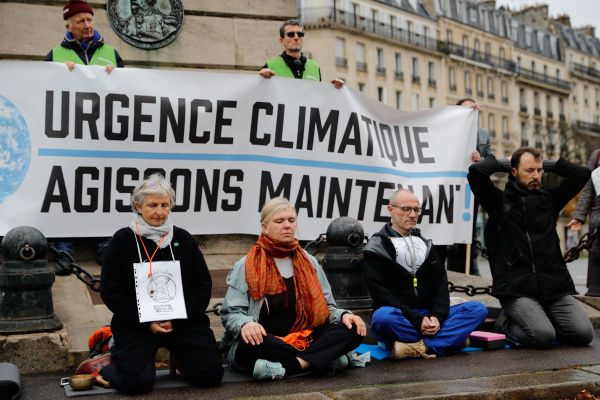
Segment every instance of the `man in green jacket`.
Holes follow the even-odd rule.
[[[288,20],[281,24],[279,41],[285,50],[279,55],[267,61],[261,70],[259,74],[265,78],[269,78],[274,75],[277,76],[308,80],[321,81],[321,75],[319,66],[315,61],[306,57],[302,52],[303,40],[304,34],[303,28],[297,20]],[[344,80],[335,77],[331,82],[338,89],[344,85]]]
[[[65,37],[60,45],[52,49],[46,57],[46,61],[64,62],[71,72],[77,64],[84,65],[96,65],[105,66],[107,73],[109,73],[116,67],[124,67],[123,61],[116,50],[110,46],[104,43],[102,35],[94,29],[93,15],[94,13],[92,8],[85,0],[69,0],[65,5],[63,9],[63,18],[66,22],[66,33]]]
[[[124,62],[116,50],[112,47],[104,43],[103,37],[94,28],[93,16],[94,12],[91,6],[85,0],[68,0],[63,9],[63,18],[66,22],[65,26],[67,31],[61,44],[50,51],[45,60],[50,61],[65,63],[71,72],[77,65],[99,65],[104,67],[109,75],[115,67],[124,68]],[[69,266],[74,258],[75,244],[72,238],[56,238],[54,244],[59,253],[56,257],[54,268],[57,275],[68,275],[72,272]],[[110,241],[110,238],[98,238],[95,243],[97,263],[102,265],[103,254]]]

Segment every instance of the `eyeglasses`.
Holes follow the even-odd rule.
[[[400,209],[403,213],[407,213],[408,214],[412,211],[416,214],[420,214],[421,210],[421,207],[400,206],[390,204],[390,206],[396,208]]]
[[[301,31],[297,32],[296,31],[292,31],[290,32],[286,32],[285,35],[286,36],[289,38],[292,38],[296,36],[296,34],[299,38],[303,38],[305,35],[305,33]]]

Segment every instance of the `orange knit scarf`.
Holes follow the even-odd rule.
[[[329,318],[329,309],[314,267],[296,239],[288,244],[276,242],[267,235],[263,233],[247,255],[245,263],[246,280],[249,288],[249,293],[252,299],[257,300],[267,295],[279,294],[286,291],[286,287],[282,277],[276,265],[274,258],[292,257],[294,272],[294,285],[296,296],[296,319],[290,332],[295,332],[316,327],[324,323]]]

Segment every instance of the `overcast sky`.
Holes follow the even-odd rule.
[[[520,9],[525,5],[544,4],[548,4],[550,17],[565,13],[571,16],[571,23],[575,28],[584,25],[593,25],[596,29],[596,37],[600,37],[600,0],[496,0],[496,6],[506,5],[513,9]]]

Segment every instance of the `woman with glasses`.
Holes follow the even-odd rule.
[[[419,200],[413,192],[403,189],[394,192],[387,207],[392,220],[377,233],[373,235],[363,250],[364,256],[361,265],[373,302],[374,311],[371,322],[372,331],[374,336],[392,350],[392,358],[397,359],[408,357],[432,358],[462,348],[470,334],[487,317],[487,308],[479,302],[467,302],[453,306],[449,306],[449,292],[446,272],[435,251],[431,240],[423,238],[416,227],[421,210]]]
[[[101,295],[105,304],[113,313],[111,327],[114,340],[112,351],[113,364],[103,368],[97,378],[98,383],[106,387],[113,387],[126,394],[140,394],[151,390],[155,380],[155,353],[160,346],[170,350],[172,363],[193,386],[213,386],[219,384],[224,372],[219,351],[205,311],[210,300],[212,283],[205,261],[194,238],[186,231],[173,225],[169,217],[175,198],[175,194],[169,182],[156,173],[136,187],[130,197],[134,214],[128,226],[117,231],[114,235],[105,255],[101,278]]]
[[[349,365],[345,354],[358,346],[366,334],[366,326],[362,319],[346,310],[337,308],[325,275],[317,260],[302,249],[295,237],[297,216],[294,206],[286,199],[278,197],[266,202],[261,212],[261,233],[257,241],[248,254],[237,262],[227,277],[228,288],[221,312],[221,317],[225,332],[221,345],[233,367],[252,373],[254,378],[260,380],[280,379],[287,376],[310,370],[329,373]]]

